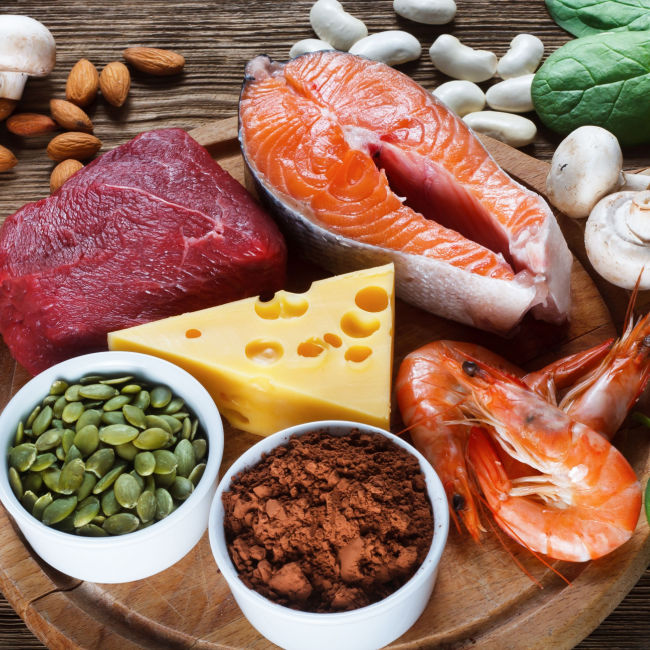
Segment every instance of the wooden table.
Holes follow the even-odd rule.
[[[174,126],[193,128],[213,119],[235,115],[244,64],[251,57],[262,52],[278,59],[286,59],[292,42],[312,36],[308,16],[312,1],[250,0],[213,2],[153,0],[114,0],[109,3],[92,0],[69,0],[65,3],[40,0],[9,1],[2,8],[5,13],[26,13],[47,25],[57,40],[57,66],[48,78],[30,80],[18,110],[47,113],[49,98],[63,98],[66,75],[78,58],[88,58],[100,68],[112,60],[120,60],[122,49],[129,46],[157,46],[177,50],[188,60],[183,74],[172,78],[153,78],[135,72],[128,101],[121,109],[112,108],[100,98],[88,109],[104,152],[147,129]],[[446,79],[434,70],[426,51],[438,33],[451,32],[469,44],[502,55],[515,35],[524,32],[534,33],[543,40],[549,53],[571,38],[549,18],[542,0],[457,0],[458,14],[453,24],[439,28],[418,25],[395,16],[390,0],[343,1],[345,8],[365,21],[371,33],[384,29],[402,28],[416,35],[425,48],[421,60],[401,68],[430,90]],[[51,164],[44,153],[48,137],[25,140],[12,135],[0,124],[0,143],[12,149],[20,161],[12,172],[0,175],[0,221],[25,203],[48,195]],[[650,570],[646,572],[638,584],[604,622],[578,648],[642,648],[650,645]],[[42,647],[4,600],[0,598],[0,648],[38,648]],[[561,138],[541,128],[536,142],[525,149],[528,154],[548,161]],[[627,295],[599,284],[617,325],[622,319],[621,307]],[[648,148],[638,147],[624,151],[626,168],[650,167]]]

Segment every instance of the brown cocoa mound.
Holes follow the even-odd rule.
[[[348,435],[339,437],[320,431],[293,438],[287,444],[265,455],[257,465],[233,477],[229,492],[223,493],[225,534],[230,556],[243,583],[276,603],[304,611],[321,612],[347,611],[379,601],[399,588],[413,575],[428,553],[433,536],[433,518],[424,478],[416,458],[386,438],[354,429]]]

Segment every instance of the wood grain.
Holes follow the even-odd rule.
[[[219,117],[231,117],[235,112],[244,64],[252,56],[264,52],[277,59],[287,59],[290,44],[311,34],[307,13],[313,1],[278,2],[274,0],[222,1],[217,3],[158,0],[114,0],[110,3],[93,0],[69,0],[65,3],[48,0],[8,0],[0,11],[28,14],[46,23],[57,39],[57,66],[49,78],[29,81],[20,111],[46,112],[50,97],[63,97],[66,74],[79,57],[89,57],[99,68],[113,60],[119,60],[122,48],[135,45],[167,47],[179,51],[188,59],[184,74],[164,80],[134,73],[131,95],[121,110],[109,106],[100,98],[89,110],[105,151],[144,130],[166,126],[196,127]],[[395,16],[389,0],[344,1],[345,8],[365,21],[371,32],[389,28],[401,28],[416,34],[426,49],[420,61],[401,68],[429,89],[446,79],[435,71],[425,52],[438,34],[450,31],[469,44],[504,54],[512,37],[521,32],[530,32],[542,37],[549,53],[571,38],[549,18],[542,0],[458,0],[458,16],[451,25],[439,27],[420,26]],[[48,195],[49,175],[53,165],[43,153],[48,139],[24,140],[12,135],[0,123],[0,144],[11,147],[20,160],[14,171],[0,175],[0,221],[27,202]],[[650,576],[649,572],[612,616],[579,647],[646,647],[650,634]],[[42,647],[24,628],[17,634],[16,621],[6,622],[4,604],[0,601],[0,647]],[[542,160],[549,160],[560,138],[541,128],[537,140],[523,151]],[[650,166],[650,156],[644,147],[624,150],[627,169]],[[602,291],[618,325],[627,296],[618,291]],[[580,242],[580,229],[575,223],[561,224],[570,241]],[[0,376],[4,381],[13,370],[10,358],[0,355]],[[26,378],[19,373],[10,380],[13,388]],[[619,585],[618,600],[626,592]],[[599,333],[594,329],[590,336],[594,339]],[[7,396],[0,396],[1,405]]]

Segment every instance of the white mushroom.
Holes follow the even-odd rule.
[[[554,153],[546,183],[548,198],[554,206],[572,218],[583,218],[588,216],[597,202],[603,197],[623,187],[639,190],[649,188],[650,178],[642,175],[627,174],[622,171],[623,157],[619,143],[614,135],[601,127],[588,125],[577,128],[562,141]]]
[[[464,80],[453,80],[442,84],[435,89],[432,94],[442,101],[447,107],[456,113],[461,117],[473,112],[482,111],[486,103],[486,98],[484,93],[480,87],[472,82]]]
[[[633,289],[641,273],[639,288],[643,290],[650,289],[650,190],[639,192],[628,191],[615,193],[607,196],[597,203],[589,216],[585,230],[585,244],[587,255],[595,270],[608,281],[617,286],[627,289]]]
[[[289,54],[290,58],[294,58],[300,55],[324,50],[334,50],[333,46],[326,42],[318,39],[307,38],[296,42],[291,48]]]
[[[320,39],[331,44],[336,50],[347,51],[357,41],[367,36],[368,32],[364,23],[360,20],[346,12],[338,0],[317,0],[310,10],[310,20],[312,27]]]
[[[360,55],[376,61],[380,61],[388,65],[397,65],[418,59],[421,54],[421,46],[417,38],[407,32],[399,30],[387,30],[370,35],[357,41],[349,50],[350,54]]]
[[[429,51],[430,56],[436,68],[445,74],[453,78],[477,82],[485,81],[495,75],[497,64],[497,58],[494,53],[484,50],[476,50],[461,43],[459,39],[449,34],[441,34],[433,43]]]
[[[43,24],[27,16],[15,15],[0,15],[0,98],[17,100],[21,98],[26,81],[29,76],[41,77],[49,74],[55,63],[55,42],[53,36]]]
[[[456,4],[454,0],[394,0],[393,5],[394,11],[399,15],[403,17],[419,23],[435,25],[445,24],[452,21],[456,13]]]

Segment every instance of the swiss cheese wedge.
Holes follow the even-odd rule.
[[[220,411],[233,426],[260,435],[267,435],[289,426],[322,419],[346,419],[360,421],[384,428],[389,427],[394,306],[394,268],[389,264],[314,282],[307,293],[296,294],[279,290],[269,302],[251,298],[110,333],[108,339],[110,349],[142,352],[167,359],[189,371],[208,389]]]

